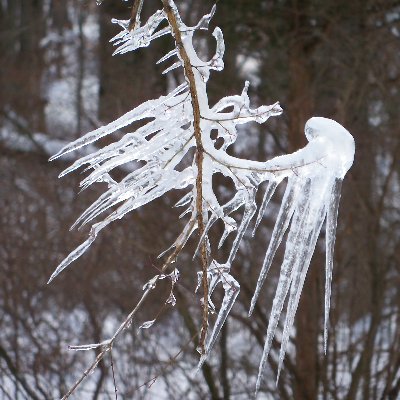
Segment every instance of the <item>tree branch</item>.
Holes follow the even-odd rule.
[[[158,281],[160,277],[175,260],[183,248],[183,244],[179,244],[170,255],[159,272],[161,273],[155,277],[153,282],[146,289],[138,302],[134,308],[121,324],[112,337],[102,343],[99,343],[97,347],[100,347],[100,352],[92,363],[83,373],[75,383],[62,398],[61,400],[67,400],[90,374],[109,351],[111,351],[114,344],[120,333],[130,325],[133,318]],[[70,347],[70,349],[79,350],[83,350],[82,346]],[[91,348],[97,348],[95,346]]]
[[[135,0],[134,5],[133,4],[131,15],[128,29],[131,31],[135,29],[140,26],[140,16],[144,0]]]
[[[203,174],[204,147],[202,142],[200,122],[201,116],[196,84],[192,66],[188,55],[183,44],[182,38],[174,12],[168,0],[162,0],[163,6],[173,33],[178,51],[183,63],[184,72],[188,81],[193,111],[193,125],[196,144],[196,148],[195,163],[197,167],[196,188],[196,207],[198,235],[201,239],[204,233],[203,204],[203,184],[202,180]],[[200,335],[199,346],[203,355],[205,352],[205,342],[208,325],[208,289],[207,272],[208,266],[206,244],[205,238],[200,245],[200,249],[202,269],[203,303],[203,315],[202,326]]]

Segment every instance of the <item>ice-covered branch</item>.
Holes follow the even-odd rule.
[[[196,181],[195,185],[196,215],[197,227],[199,236],[203,237],[204,227],[203,196],[203,170],[204,154],[203,137],[201,129],[199,92],[197,88],[198,84],[193,67],[193,57],[189,57],[189,51],[193,51],[195,55],[194,49],[190,45],[192,42],[192,37],[186,32],[190,32],[180,19],[179,13],[176,7],[172,1],[162,0],[165,12],[174,37],[178,56],[183,64],[185,77],[188,83],[191,98],[193,121],[193,129],[196,148],[194,162],[194,166],[196,170]],[[202,282],[204,296],[208,299],[208,282],[206,277],[208,266],[207,246],[205,241],[200,241],[200,256],[204,278]],[[208,326],[208,302],[203,302],[203,317],[199,343],[202,353],[205,353],[205,342]],[[207,29],[209,20],[215,12],[215,6],[209,16],[204,16],[197,26]],[[181,31],[185,31],[182,35]]]
[[[171,66],[166,68],[164,74],[176,68],[183,68],[185,81],[167,95],[145,102],[114,121],[87,134],[60,150],[52,159],[59,157],[88,145],[138,121],[146,121],[141,127],[126,134],[117,141],[77,160],[59,176],[64,175],[82,167],[90,171],[80,184],[84,190],[95,182],[107,182],[108,188],[78,219],[76,224],[93,223],[88,239],[64,259],[51,276],[50,281],[87,250],[99,234],[108,224],[145,205],[174,189],[184,189],[185,194],[176,206],[185,207],[182,216],[187,215],[188,220],[182,232],[167,251],[176,258],[192,234],[196,231],[200,237],[197,250],[201,257],[202,269],[199,273],[203,289],[203,320],[200,342],[201,352],[200,365],[206,360],[239,293],[240,285],[231,274],[231,267],[244,236],[257,211],[256,194],[261,184],[268,182],[255,224],[257,228],[278,185],[287,178],[287,186],[250,307],[251,314],[277,250],[288,230],[283,263],[269,322],[257,383],[257,391],[285,301],[289,297],[279,362],[280,372],[303,285],[322,225],[326,219],[326,281],[324,338],[326,343],[329,312],[334,243],[341,181],[353,162],[354,142],[349,132],[336,122],[322,117],[311,118],[304,127],[308,144],[300,151],[261,162],[238,158],[228,154],[227,150],[237,139],[239,125],[249,122],[265,123],[269,118],[283,113],[278,103],[251,108],[248,94],[249,82],[245,82],[241,95],[227,96],[210,107],[207,92],[207,85],[211,70],[222,71],[225,46],[222,32],[217,26],[213,33],[216,43],[215,55],[207,62],[200,60],[192,44],[195,30],[206,29],[215,12],[215,7],[193,27],[186,26],[181,19],[177,8],[172,0],[162,0],[163,8],[157,11],[141,27],[138,14],[126,21],[114,20],[123,30],[111,40],[117,47],[114,54],[121,54],[147,46],[156,38],[170,33],[175,39],[175,47],[160,59],[159,63],[175,58]],[[223,245],[229,234],[236,233],[226,260],[218,261],[210,252],[209,231],[218,219],[225,225],[218,246]],[[220,173],[234,182],[235,190],[231,198],[224,204],[219,203],[212,182],[215,173]],[[224,297],[213,329],[207,334],[209,308],[214,308],[211,296],[219,283],[224,289]],[[139,167],[118,182],[109,175],[115,169],[133,161],[139,162]],[[193,161],[183,169],[178,167],[186,155],[194,149]],[[242,207],[242,217],[239,223],[230,215]],[[216,139],[222,140],[222,146],[215,148]],[[217,138],[212,138],[212,131],[217,131]],[[92,222],[107,213],[101,221]]]

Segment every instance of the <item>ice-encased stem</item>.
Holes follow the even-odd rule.
[[[196,186],[196,209],[197,227],[200,238],[202,238],[205,226],[203,206],[203,172],[204,150],[201,127],[201,104],[206,105],[207,95],[200,92],[200,88],[205,86],[199,71],[194,71],[193,65],[196,65],[196,60],[192,58],[198,58],[193,46],[192,39],[193,33],[187,32],[183,36],[181,30],[185,31],[186,27],[182,21],[178,10],[173,0],[162,0],[164,10],[173,34],[180,59],[183,64],[185,77],[188,84],[191,97],[193,120],[193,128],[196,145],[195,160],[195,166],[197,170],[195,186]],[[208,294],[207,271],[208,265],[206,244],[204,240],[201,243],[200,256],[203,274],[203,290],[205,299],[208,299]],[[199,342],[201,346],[204,350],[207,329],[208,325],[208,302],[204,300],[203,309],[203,319]]]
[[[212,285],[210,283],[210,295],[217,284],[222,283],[225,294],[213,329],[206,342],[205,351],[200,358],[197,369],[200,369],[203,364],[206,360],[215,343],[218,336],[235,302],[240,290],[240,284],[227,272],[222,272],[217,270],[217,272],[213,272],[219,275],[214,281]],[[226,265],[221,265],[221,269],[229,269]],[[215,262],[213,263],[218,269],[218,264]]]

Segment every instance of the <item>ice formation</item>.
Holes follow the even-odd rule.
[[[209,296],[207,300],[212,308],[211,294],[220,282],[225,292],[215,325],[207,338],[205,353],[201,357],[199,366],[205,361],[239,293],[240,285],[229,272],[244,234],[257,210],[255,195],[261,183],[268,182],[256,222],[257,227],[277,186],[287,178],[288,182],[251,305],[251,313],[275,254],[285,232],[289,229],[284,258],[267,332],[267,336],[257,383],[258,388],[285,299],[290,294],[281,348],[279,369],[282,364],[301,291],[321,227],[326,219],[326,287],[325,310],[325,344],[326,338],[337,213],[342,179],[352,163],[354,152],[354,139],[341,125],[329,119],[318,117],[311,118],[306,124],[305,133],[309,143],[299,151],[264,162],[241,159],[228,155],[226,150],[237,138],[237,126],[252,121],[262,124],[270,117],[279,115],[282,111],[278,103],[252,109],[248,95],[248,81],[240,95],[226,96],[210,108],[207,95],[207,84],[211,70],[222,71],[225,46],[222,31],[216,27],[213,34],[216,40],[216,53],[209,62],[203,62],[195,52],[192,42],[194,31],[207,28],[216,6],[193,27],[184,25],[173,1],[169,0],[180,30],[184,47],[192,65],[201,115],[200,125],[204,150],[203,173],[203,214],[206,227],[200,241],[208,241],[208,231],[218,219],[226,226],[218,246],[222,246],[229,233],[236,232],[227,260],[219,263],[209,254],[211,262],[208,268]],[[109,210],[113,210],[102,220],[93,224],[88,239],[64,259],[51,276],[50,281],[87,250],[102,229],[112,222],[174,189],[186,189],[186,194],[176,206],[186,207],[182,215],[189,215],[186,226],[171,247],[182,247],[197,228],[196,187],[197,166],[194,159],[191,165],[181,171],[176,168],[189,150],[195,147],[191,96],[187,80],[166,96],[145,102],[116,120],[87,134],[63,148],[52,159],[56,158],[94,142],[136,121],[152,119],[135,131],[126,134],[118,141],[79,159],[59,175],[61,176],[83,167],[92,172],[80,183],[83,190],[96,182],[106,182],[109,188],[78,219],[75,225],[86,225]],[[152,40],[172,32],[170,26],[159,28],[160,24],[168,18],[163,10],[157,10],[144,25],[129,31],[129,21],[114,20],[123,30],[111,40],[117,47],[115,54],[121,54],[148,46]],[[236,189],[232,199],[220,205],[212,187],[212,177],[216,172],[232,179]],[[129,173],[119,183],[110,176],[110,171],[132,161],[139,161],[144,165]],[[177,46],[158,62],[176,58],[165,73],[182,66],[183,62]],[[230,215],[242,206],[243,216],[239,225]],[[223,146],[217,149],[211,135],[213,129],[223,141]]]
[[[339,200],[342,180],[353,162],[355,149],[354,140],[350,133],[338,123],[330,119],[319,117],[313,117],[306,123],[305,133],[309,143],[302,149],[292,154],[277,157],[265,164],[273,168],[285,168],[288,181],[286,189],[252,300],[249,314],[251,314],[277,249],[290,225],[285,248],[284,258],[270,316],[264,350],[260,364],[256,390],[260,388],[261,379],[286,297],[289,297],[279,358],[278,377],[281,369],[295,315],[303,286],[310,263],[323,222],[326,220],[326,272],[325,295],[324,350],[326,350],[334,248]],[[267,189],[266,195],[267,201],[270,195]]]

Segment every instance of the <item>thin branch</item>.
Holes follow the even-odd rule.
[[[320,163],[325,157],[321,157],[315,160],[308,162],[300,163],[289,168],[285,167],[286,168],[263,168],[263,163],[259,162],[255,162],[249,163],[248,167],[241,166],[238,164],[232,164],[234,163],[228,164],[227,162],[223,162],[220,158],[214,157],[217,155],[217,151],[212,150],[214,154],[208,151],[203,150],[205,154],[206,154],[216,162],[224,166],[229,169],[233,168],[237,170],[245,170],[262,173],[266,173],[268,172],[274,174],[274,173],[283,172],[291,170],[293,173],[296,169],[317,163]],[[241,161],[241,158],[236,158],[230,157],[231,160],[235,160]],[[256,163],[257,167],[253,166]]]
[[[157,275],[151,285],[148,286],[142,295],[135,307],[121,324],[112,337],[101,344],[98,344],[101,350],[96,358],[75,383],[62,398],[61,400],[67,400],[87,377],[97,366],[99,362],[103,359],[107,352],[111,350],[117,338],[123,330],[129,327],[134,317],[149,294],[155,287],[160,277],[176,259],[183,247],[184,240],[178,245],[168,258],[161,269],[161,274]],[[187,235],[190,234],[191,229],[189,229]],[[192,222],[192,228],[194,224],[194,219]],[[69,348],[73,350],[73,347]]]
[[[183,44],[182,38],[174,12],[168,0],[162,0],[164,10],[166,14],[173,33],[180,56],[183,62],[184,73],[188,81],[193,111],[193,125],[196,144],[196,148],[195,163],[197,167],[196,188],[196,202],[197,220],[198,234],[201,239],[205,230],[203,215],[203,195],[202,191],[203,187],[203,171],[204,149],[202,142],[202,137],[200,124],[201,116],[197,90],[193,69],[188,55]],[[205,343],[208,325],[208,289],[207,270],[208,266],[207,255],[206,242],[204,239],[200,246],[202,270],[202,281],[204,301],[203,302],[203,316],[199,344],[202,354],[205,354]]]
[[[172,356],[167,360],[163,362],[163,361],[159,360],[160,365],[161,364],[165,364],[159,371],[158,373],[148,380],[136,388],[135,391],[136,391],[145,386],[149,387],[148,388],[152,386],[161,375],[161,374],[165,373],[170,366],[174,366],[176,363],[179,356],[185,352],[189,346],[194,340],[198,334],[196,332],[180,349],[176,354]]]
[[[7,120],[13,124],[20,132],[20,133],[24,135],[29,139],[39,152],[41,154],[46,156],[46,152],[43,146],[35,139],[34,134],[25,124],[18,120],[19,119],[11,114],[11,113],[4,110],[0,110],[0,114]]]
[[[134,5],[133,4],[131,15],[128,29],[131,31],[139,27],[140,25],[140,16],[144,0],[135,0]]]
[[[118,400],[118,391],[116,383],[115,373],[114,364],[112,353],[112,349],[110,349],[110,354],[111,366],[113,382],[115,395],[115,400]]]

